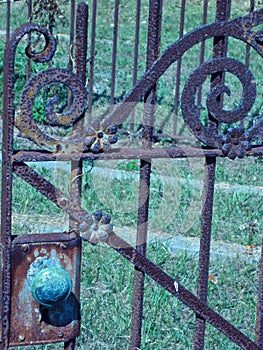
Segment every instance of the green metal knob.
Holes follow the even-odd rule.
[[[33,298],[40,304],[46,306],[51,307],[55,305],[60,302],[67,300],[72,290],[72,281],[70,276],[68,272],[62,268],[58,260],[51,258],[44,258],[37,259],[31,266],[28,272],[27,279],[28,280]]]

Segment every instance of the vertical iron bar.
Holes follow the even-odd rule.
[[[92,17],[91,37],[90,52],[89,69],[90,67],[89,80],[89,84],[88,105],[88,119],[87,121],[90,126],[92,119],[92,112],[93,94],[94,74],[94,70],[95,50],[96,28],[97,5],[97,0],[93,0]]]
[[[76,74],[81,78],[82,82],[82,83],[85,87],[86,81],[87,56],[87,47],[88,25],[88,6],[86,3],[82,2],[78,5],[77,11],[76,34],[76,55],[75,59],[76,69]]]
[[[10,309],[11,279],[10,272],[11,262],[11,229],[12,225],[11,220],[12,209],[11,205],[12,201],[12,173],[11,158],[13,151],[13,130],[10,122],[8,116],[12,109],[8,112],[8,95],[6,92],[8,85],[8,71],[7,67],[4,71],[3,86],[3,105],[2,128],[3,132],[2,145],[2,182],[1,205],[1,283],[2,283],[0,291],[1,312],[0,317],[0,329],[1,333],[0,338],[0,348],[3,350],[8,348],[10,323],[9,316]],[[6,45],[7,47],[10,37],[11,0],[7,0],[6,7]],[[4,60],[4,67],[7,62],[8,58]]]
[[[210,249],[212,218],[213,203],[216,159],[212,158],[206,157],[205,162],[204,184],[203,195],[202,214],[202,218],[200,238],[199,257],[198,282],[198,298],[203,302],[207,302],[207,295],[208,277],[209,269]],[[204,349],[205,321],[197,315],[196,322],[196,326],[194,344],[194,350],[200,350]]]
[[[214,189],[216,162],[216,158],[205,157],[204,189],[203,194],[202,219],[200,238],[199,258],[198,277],[198,296],[201,301],[205,303],[207,302],[209,266],[212,219]],[[204,350],[205,326],[205,320],[197,316],[196,319],[196,324],[194,342],[194,350]],[[222,21],[230,17],[231,0],[217,0],[216,7],[216,21]],[[213,58],[226,56],[227,44],[227,40],[224,36],[214,37]],[[224,82],[224,75],[221,71],[212,75],[211,80],[211,88],[220,82]],[[220,126],[218,122],[209,114],[209,128],[212,130],[218,129]],[[222,104],[222,95],[219,100]]]
[[[202,93],[202,86],[200,86],[198,90],[197,101],[197,112],[199,118],[200,116],[201,109]],[[205,25],[207,22],[208,2],[208,0],[204,0],[203,5],[203,16],[202,25]],[[199,60],[200,65],[203,64],[204,60],[205,48],[205,41],[202,41],[201,43],[200,56],[200,62]]]
[[[77,10],[76,27],[76,46],[75,50],[76,54],[75,61],[76,69],[76,73],[81,79],[84,87],[86,83],[86,75],[87,53],[87,46],[88,24],[88,5],[82,1],[78,6]],[[71,202],[81,206],[82,183],[83,161],[71,161],[71,181],[70,196]],[[84,122],[84,113],[82,117],[74,127],[77,134],[81,134],[83,132]],[[69,350],[74,350],[76,341],[75,339],[71,339],[71,340],[64,344],[64,349]],[[74,219],[70,218],[70,229],[75,228],[76,222]],[[74,22],[74,18],[72,15],[72,19]]]
[[[10,26],[11,10],[11,1],[9,0],[7,0],[6,7],[7,5],[6,10],[6,41],[7,43],[10,37]]]
[[[10,41],[8,41],[5,49],[4,62],[3,95],[3,127],[2,156],[2,186],[1,209],[1,237],[2,259],[2,296],[1,300],[2,332],[2,338],[1,349],[3,350],[8,349],[9,342],[10,326],[11,287],[11,246],[12,224],[12,162],[14,131],[14,117],[15,113],[14,104],[14,57],[10,57]],[[10,39],[9,34],[8,37]]]
[[[27,82],[30,78],[31,74],[31,59],[27,57],[26,72],[26,80]],[[27,0],[28,12],[28,22],[31,22],[32,18],[32,0]],[[31,38],[31,33],[29,33],[27,37],[28,43],[30,46]]]
[[[180,94],[180,90],[181,70],[182,60],[181,58],[177,60],[176,80],[175,94],[174,107],[174,112],[173,131],[173,136],[177,136],[177,125],[179,106]],[[182,0],[181,5],[180,24],[179,35],[179,39],[183,36],[185,17],[185,12],[186,0]]]
[[[140,180],[139,189],[138,212],[137,226],[136,247],[141,254],[146,255],[149,203],[150,189],[151,159],[141,160],[140,167]],[[131,350],[140,349],[141,343],[141,337],[143,310],[144,286],[144,279],[145,273],[136,268],[134,269],[134,285],[132,309],[132,321],[130,347]],[[150,0],[149,5],[148,34],[146,69],[149,69],[159,55],[161,31],[162,7],[162,0]],[[142,148],[149,149],[152,147],[153,133],[153,128],[155,115],[157,94],[157,85],[155,85],[148,93],[145,97],[145,104],[142,139]]]
[[[74,63],[73,59],[74,55],[74,45],[75,25],[75,0],[71,0],[70,11],[70,20],[69,39],[69,50],[68,65],[68,69],[69,71],[73,71],[74,67]],[[70,108],[72,101],[72,95],[70,90],[68,88],[68,98],[67,102],[68,108]]]
[[[250,54],[251,50],[250,45],[246,45],[246,54],[245,63],[248,68],[250,64]],[[254,11],[255,7],[255,2],[256,1],[252,0],[250,2],[250,13],[252,13]]]
[[[68,69],[69,71],[73,71],[73,59],[74,53],[73,55],[74,40],[75,22],[75,0],[71,0],[70,15],[70,24],[69,43],[69,54]]]
[[[120,0],[115,0],[114,22],[113,37],[113,41],[112,60],[112,65],[111,80],[111,84],[110,103],[110,109],[112,109],[114,104],[115,91],[116,77],[117,54],[118,31],[119,11]]]
[[[132,85],[135,86],[137,80],[138,64],[139,41],[140,27],[140,20],[141,4],[141,0],[137,0],[136,17],[135,36],[134,52],[133,75],[133,81]],[[135,110],[133,109],[131,113],[130,122],[130,132],[134,132],[134,126]]]
[[[250,45],[247,44],[246,47],[246,52],[245,63],[248,68],[250,64],[250,55],[251,49]],[[254,10],[255,6],[255,2],[256,1],[252,0],[250,2],[250,12],[251,14]],[[240,122],[240,124],[243,128],[244,126],[244,120],[243,118]]]
[[[260,263],[259,282],[258,298],[256,318],[256,322],[255,339],[255,343],[261,348],[263,348],[263,242],[262,240],[261,258]]]
[[[88,7],[83,1],[78,5],[77,12],[76,35],[76,56],[75,61],[76,69],[76,73],[81,79],[84,86],[86,82],[86,72],[87,50],[87,34],[88,28],[87,24],[88,16]],[[82,173],[82,161],[71,161],[71,199],[74,203],[81,204]],[[80,135],[83,131],[84,123],[84,114],[81,119],[76,123],[75,128],[75,132]],[[72,228],[73,230],[75,221],[70,221],[71,230]]]

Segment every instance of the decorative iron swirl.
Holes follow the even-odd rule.
[[[54,111],[54,105],[57,101],[57,97],[53,98],[47,102],[46,109],[46,116],[49,121],[58,126],[71,126],[84,116],[86,104],[86,89],[80,77],[73,73],[67,70],[59,68],[51,68],[37,74],[28,81],[23,90],[21,97],[18,111],[16,115],[15,125],[20,132],[20,136],[32,141],[39,147],[52,152],[78,152],[91,151],[94,153],[104,151],[110,147],[110,145],[117,142],[117,128],[112,125],[102,131],[100,123],[95,121],[92,126],[84,126],[81,136],[74,132],[67,138],[57,138],[51,137],[42,131],[38,126],[33,116],[33,107],[34,101],[41,88],[51,83],[61,83],[68,87],[71,91],[73,99],[70,109],[64,113],[59,114]]]
[[[35,31],[43,35],[45,40],[45,46],[43,50],[39,52],[32,51],[30,44],[26,47],[25,52],[28,57],[34,61],[41,63],[46,62],[51,60],[56,50],[56,40],[47,29],[37,24],[32,23],[28,23],[23,25],[18,28],[12,33],[8,43],[5,51],[5,55],[10,59],[7,61],[9,69],[14,68],[14,62],[16,50],[17,46],[22,38],[26,35]]]
[[[228,36],[240,40],[249,45],[256,50],[261,57],[263,57],[263,30],[253,31],[253,28],[263,23],[263,8],[242,17],[237,18],[205,25],[188,33],[165,50],[161,55],[127,95],[120,105],[108,116],[102,122],[103,128],[112,123],[121,124],[126,119],[136,104],[151,89],[170,66],[183,56],[185,52],[203,41],[216,36]],[[214,103],[217,95],[223,92],[230,93],[226,87],[218,86],[208,96],[207,106],[211,113],[216,119],[227,123],[239,120],[245,117],[251,108],[255,98],[255,85],[251,73],[240,63],[227,61],[216,61],[224,66],[222,68],[212,69],[214,63],[209,63],[205,66],[202,66],[202,70],[209,69],[215,72],[224,70],[229,71],[238,77],[245,89],[245,93],[237,109],[230,111],[221,110],[218,104]],[[192,122],[191,129],[195,131],[196,136],[207,145],[213,147],[222,147],[226,142],[225,151],[229,148],[229,142],[234,145],[237,141],[236,136],[240,134],[240,130],[236,133],[231,131],[226,138],[222,139],[222,135],[210,132],[191,113],[189,115],[185,112],[185,119]],[[249,149],[252,140],[256,137],[262,137],[263,131],[262,125],[263,121],[261,121],[248,131],[242,133],[242,139],[245,139],[245,150]],[[243,151],[231,154],[231,157],[241,156]],[[189,97],[192,105],[193,100]],[[244,100],[248,97],[249,102]],[[241,74],[238,72],[241,68]],[[243,80],[243,72],[245,76]]]
[[[14,122],[15,113],[14,98],[14,74],[15,56],[17,47],[21,39],[26,35],[32,32],[36,31],[44,36],[45,40],[45,45],[44,49],[40,52],[36,53],[28,45],[26,49],[26,53],[30,58],[36,62],[45,62],[50,60],[53,56],[55,52],[56,48],[56,41],[54,37],[49,33],[49,31],[37,24],[28,23],[22,26],[17,29],[12,33],[8,42],[5,49],[4,60],[4,78],[3,101],[3,119],[9,122],[11,126]]]
[[[60,126],[69,126],[74,124],[84,113],[86,102],[86,91],[80,78],[76,74],[64,69],[52,68],[37,74],[28,81],[23,90],[21,97],[19,108],[19,112],[17,113],[15,125],[20,130],[20,136],[24,137],[34,142],[39,146],[43,148],[47,148],[51,151],[61,150],[63,142],[50,137],[42,132],[38,127],[33,117],[33,108],[34,100],[42,87],[51,83],[61,83],[68,87],[72,91],[73,101],[70,110],[62,114],[55,113],[53,109],[54,99],[51,99],[48,103],[46,109],[48,119],[53,123]],[[63,145],[66,147],[70,145]]]
[[[212,117],[219,122],[230,124],[241,120],[246,117],[253,106],[256,98],[256,86],[254,78],[249,69],[243,64],[236,60],[228,58],[218,58],[204,63],[193,72],[186,83],[182,95],[182,111],[185,122],[195,136],[202,142],[211,147],[222,147],[222,134],[203,125],[198,116],[195,104],[195,98],[198,89],[205,81],[208,76],[218,72],[229,72],[236,76],[241,82],[243,89],[243,95],[238,106],[232,110],[223,110],[218,99],[219,95],[224,92],[230,95],[230,92],[227,86],[223,85],[216,85],[209,93],[207,101],[207,108]]]
[[[252,47],[263,57],[263,30],[255,31],[252,28],[263,23],[263,8],[242,17],[221,22],[205,25],[197,29],[190,32],[166,49],[160,57],[145,74],[116,109],[100,123],[99,127],[90,126],[82,138],[76,139],[72,139],[62,145],[65,149],[82,151],[90,150],[96,152],[103,151],[108,148],[110,143],[116,142],[116,135],[108,132],[124,121],[135,106],[172,64],[182,57],[184,53],[197,44],[210,38],[217,36],[231,36],[244,42]],[[54,38],[44,29],[38,25],[32,24],[27,24],[15,31],[11,38],[6,51],[5,58],[9,68],[5,77],[8,87],[8,95],[13,94],[13,81],[14,61],[15,49],[20,39],[26,34],[33,31],[38,31],[44,35],[46,42],[45,49],[39,53],[34,53],[30,47],[26,48],[27,55],[36,61],[42,62],[51,58],[56,46]],[[247,102],[243,104],[245,97],[240,103],[237,110],[231,111],[224,111],[215,103],[215,99],[219,92],[230,92],[224,87],[218,86],[209,94],[207,105],[210,112],[216,119],[221,121],[240,120],[247,114]],[[224,141],[221,134],[209,133],[191,114],[184,117],[188,120],[192,119],[196,125],[192,128],[201,128],[198,137],[209,146],[214,147],[222,147],[223,144],[229,144],[228,140],[231,135]],[[251,130],[243,133],[243,137],[250,143],[253,138],[261,136],[263,132],[261,126],[262,122],[258,122]],[[235,63],[233,67],[240,67],[245,74],[246,80],[234,69],[232,73],[238,76],[243,86],[247,86],[251,73],[243,68],[242,64]],[[250,96],[246,87],[246,96],[249,96],[250,104],[254,101],[255,85],[252,84],[252,92]],[[51,150],[62,149],[56,145],[61,144],[61,140],[55,140],[55,145],[51,143],[47,145],[47,150],[51,144]],[[10,109],[11,99],[7,101],[9,113],[8,114],[10,118],[14,118],[14,109]],[[58,122],[60,118],[54,113],[49,113],[49,119]],[[229,70],[229,63],[220,61],[227,71]],[[36,139],[33,135],[35,131],[33,124],[32,128],[32,139]],[[201,68],[210,67],[211,68],[213,64],[206,66]],[[50,103],[47,107],[52,110]],[[46,135],[47,143],[50,138]],[[65,117],[65,122],[67,126],[67,117]],[[70,144],[74,144],[72,149]],[[45,144],[41,146],[46,148]]]
[[[25,86],[21,95],[19,108],[15,118],[14,95],[14,64],[17,45],[24,36],[32,32],[43,34],[45,41],[44,49],[40,52],[36,52],[31,48],[30,44],[26,47],[25,52],[28,57],[36,62],[45,62],[51,60],[56,50],[56,41],[49,31],[37,24],[29,23],[16,29],[12,34],[6,46],[4,62],[7,68],[4,72],[3,113],[3,118],[10,121],[11,126],[15,120],[16,127],[20,130],[20,136],[29,139],[43,149],[54,152],[60,151],[65,152],[76,152],[91,151],[95,153],[104,151],[117,141],[117,128],[112,125],[103,128],[100,122],[97,122],[93,125],[85,128],[82,135],[76,135],[73,133],[68,139],[63,139],[53,138],[41,131],[33,117],[33,103],[40,89],[46,85],[53,83],[63,84],[71,90],[73,98],[73,102],[69,110],[64,113],[59,114],[55,112],[54,108],[57,98],[53,98],[48,101],[45,108],[47,119],[54,124],[60,126],[70,126],[77,122],[84,114],[86,103],[86,90],[80,76],[63,69],[49,69],[38,74],[31,78]],[[83,5],[79,8],[83,13]]]

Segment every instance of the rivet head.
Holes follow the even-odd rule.
[[[58,337],[61,338],[65,335],[64,334],[62,331],[58,331]]]
[[[19,341],[22,342],[25,340],[25,336],[22,334],[20,334],[19,337]]]
[[[23,252],[27,252],[29,250],[29,246],[27,244],[23,244],[25,245],[22,245],[22,250]]]

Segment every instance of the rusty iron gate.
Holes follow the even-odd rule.
[[[213,201],[217,157],[227,157],[232,160],[252,156],[262,156],[262,118],[247,127],[246,119],[256,99],[256,80],[249,67],[250,52],[255,51],[259,57],[263,55],[263,8],[255,9],[254,0],[250,1],[248,12],[240,17],[231,17],[231,0],[214,0],[215,20],[207,25],[209,1],[200,1],[203,11],[202,26],[184,34],[186,0],[177,1],[181,14],[175,21],[179,23],[179,39],[161,52],[161,35],[164,31],[162,22],[163,0],[149,0],[147,16],[148,20],[148,31],[145,72],[140,78],[138,72],[140,62],[139,45],[139,32],[146,8],[137,0],[132,82],[133,87],[121,97],[116,98],[116,90],[120,0],[115,1],[113,28],[111,71],[108,107],[103,115],[98,117],[93,115],[93,104],[96,96],[93,89],[95,78],[97,1],[93,0],[90,12],[86,3],[79,3],[75,14],[75,1],[71,1],[70,62],[67,68],[48,68],[30,77],[31,62],[50,62],[56,50],[56,40],[50,31],[31,21],[32,3],[28,0],[29,22],[10,32],[11,1],[7,1],[7,37],[4,60],[3,102],[2,188],[1,241],[2,253],[1,348],[6,349],[12,346],[64,342],[64,349],[75,349],[75,340],[79,333],[81,313],[79,309],[81,245],[82,240],[95,244],[102,241],[126,258],[135,266],[134,273],[133,309],[131,327],[130,349],[140,349],[143,312],[144,278],[146,274],[196,313],[194,349],[204,349],[205,339],[205,326],[208,322],[243,349],[263,349],[263,259],[261,259],[255,334],[254,340],[250,339],[238,329],[207,305],[209,265]],[[197,296],[190,292],[182,284],[153,263],[146,257],[151,170],[151,159],[189,158],[204,159],[205,168],[200,235],[199,270]],[[84,160],[111,160],[116,159],[140,159],[140,184],[136,243],[134,247],[116,234],[110,216],[99,210],[91,214],[81,207],[81,182]],[[69,232],[12,236],[12,179],[14,173],[35,188],[70,216]],[[53,83],[64,84],[69,90],[67,110],[56,114],[54,106],[58,100],[54,96],[46,105],[46,117],[50,128],[62,127],[71,130],[66,137],[49,134],[49,129],[42,129],[33,117],[34,101],[40,89]],[[71,184],[70,195],[66,195],[27,164],[40,161],[71,162]],[[158,91],[158,82],[175,62],[177,66],[174,82],[172,113],[157,125],[156,110]],[[26,50],[28,80],[23,89],[18,106],[14,99],[15,77],[14,65],[17,46],[24,37],[29,41]],[[43,271],[49,267],[59,281],[57,270],[63,271],[64,279],[58,288],[67,291],[53,300],[38,294],[40,279],[44,277]],[[230,111],[223,108],[223,94],[231,94],[224,82],[226,72],[236,76],[242,85],[243,91],[239,104]],[[199,66],[194,70],[183,84],[181,62],[183,55],[200,43]],[[227,57],[227,51],[229,37],[242,42],[245,61],[241,62],[238,57]],[[139,147],[118,147],[118,138],[123,134],[141,137]],[[31,149],[14,149],[14,129],[18,130],[20,136],[30,141]],[[201,114],[202,85],[209,79],[210,86],[205,108],[207,115],[206,122]],[[45,41],[45,48],[39,52],[34,51],[30,44],[34,33],[42,35]],[[136,129],[135,116],[136,105],[144,100],[144,111],[140,123],[140,130]],[[180,117],[180,104],[185,125],[193,135],[183,136],[178,132],[178,121]],[[206,60],[205,42],[212,38],[212,59]],[[164,130],[169,120],[172,124],[172,130],[168,135]],[[33,297],[28,287],[31,283],[34,287]],[[88,36],[90,39],[89,55],[87,51]],[[122,125],[128,120],[128,129]],[[89,75],[86,81],[87,63]],[[91,29],[88,35],[88,22]]]

